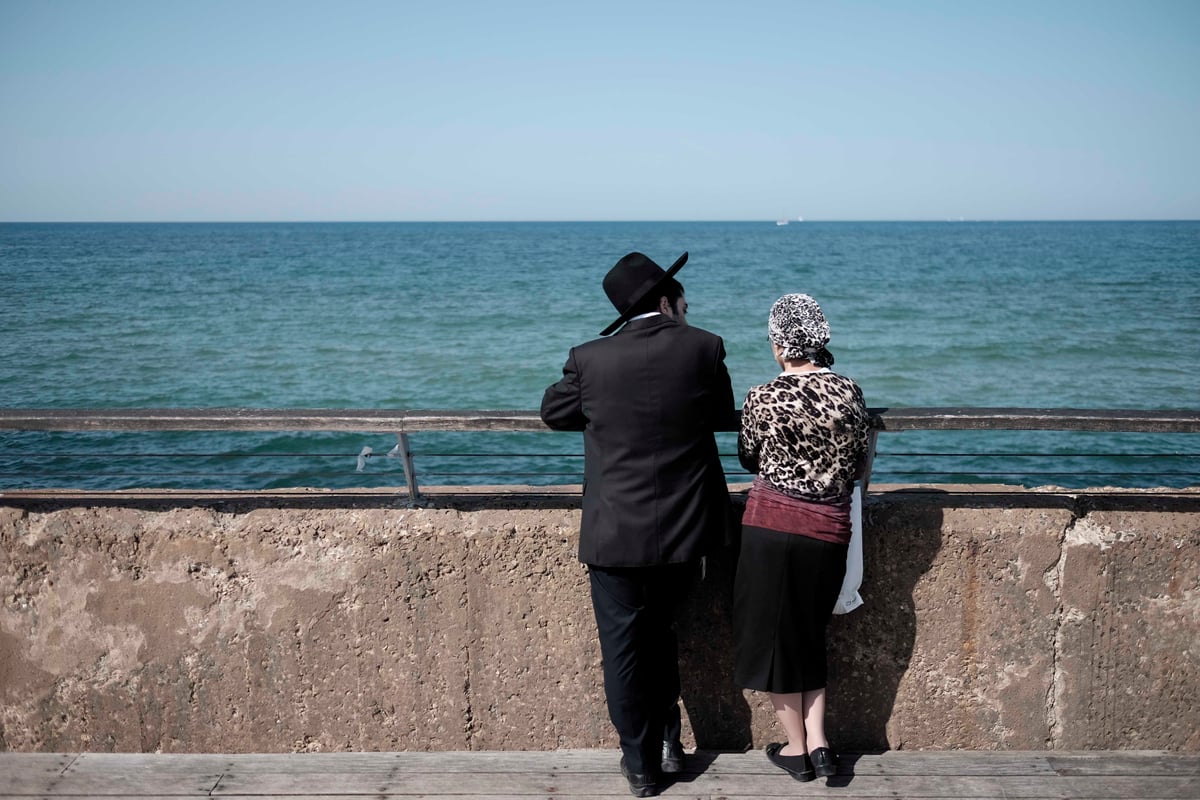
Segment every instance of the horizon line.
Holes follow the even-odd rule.
[[[229,224],[588,224],[592,223],[619,224],[756,223],[781,227],[780,220],[760,218],[710,219],[458,219],[440,219],[156,219],[86,219],[52,220],[24,219],[0,220],[0,225],[17,224]],[[944,224],[967,223],[1052,223],[1175,222],[1200,222],[1200,217],[1130,218],[959,218],[822,218],[786,219],[787,224],[826,223],[929,223]]]

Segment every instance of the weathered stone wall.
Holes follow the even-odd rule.
[[[440,496],[432,508],[410,509],[386,497],[258,499],[221,502],[121,498],[105,502],[0,498],[0,750],[208,751],[549,749],[616,746],[605,709],[585,573],[574,557],[579,513],[573,497],[482,495]],[[865,606],[832,624],[829,712],[831,737],[842,748],[1167,749],[1200,752],[1200,491],[1075,496],[1052,492],[963,493],[876,491],[867,504]],[[780,737],[766,699],[730,683],[730,594],[733,552],[710,560],[705,580],[690,600],[680,627],[688,745],[739,750]]]

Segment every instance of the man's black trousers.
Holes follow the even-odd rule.
[[[660,769],[663,741],[678,741],[681,726],[678,645],[673,625],[675,613],[698,572],[697,562],[657,566],[616,568],[589,566],[591,593],[601,648],[605,691],[610,717],[617,731],[627,766],[632,772],[656,775]]]

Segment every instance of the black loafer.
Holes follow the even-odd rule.
[[[787,772],[797,781],[806,782],[814,780],[816,776],[812,762],[808,755],[792,756],[781,755],[780,750],[785,746],[780,743],[771,743],[765,749],[767,758],[774,764]]]
[[[683,771],[684,765],[684,751],[681,743],[677,740],[673,742],[664,741],[663,746],[661,765],[661,771],[664,773],[678,773]]]
[[[636,797],[650,797],[658,794],[658,789],[655,780],[649,775],[631,772],[628,768],[624,757],[621,758],[620,765],[621,771],[628,783],[631,793]]]
[[[822,747],[814,750],[810,753],[810,757],[816,777],[829,777],[837,774],[837,768],[838,760],[836,754],[827,747]]]

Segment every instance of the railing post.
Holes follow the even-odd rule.
[[[869,434],[869,439],[863,474],[861,482],[862,494],[864,501],[866,496],[870,480],[870,476],[876,451],[879,430],[872,429]]]
[[[405,479],[411,505],[417,504],[420,499],[412,453],[409,444],[408,433],[400,432],[396,434],[398,442],[394,452],[402,459],[402,466],[404,471]]]

